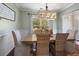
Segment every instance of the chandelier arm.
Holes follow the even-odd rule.
[[[49,17],[51,18],[51,17],[53,13],[51,12],[49,13],[51,13]]]

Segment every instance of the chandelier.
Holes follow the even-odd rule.
[[[38,17],[41,18],[51,19],[55,20],[56,18],[56,12],[54,12],[50,10],[48,10],[48,7],[46,2],[45,10],[42,9],[44,8],[40,8],[40,10],[38,12]]]

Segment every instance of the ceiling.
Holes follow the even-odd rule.
[[[35,11],[40,9],[41,8],[45,9],[46,3],[15,3],[16,6],[22,10],[29,10],[27,11],[31,10],[35,10]],[[47,3],[48,7],[49,10],[58,11],[64,10],[66,8],[72,5],[72,3]]]

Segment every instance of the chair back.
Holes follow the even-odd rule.
[[[55,47],[56,55],[61,56],[65,55],[65,46],[66,40],[68,36],[68,33],[58,33],[56,34],[56,38]]]
[[[16,45],[17,41],[16,33],[13,31],[12,30],[12,34],[14,39],[14,45]]]
[[[12,32],[14,39],[15,45],[17,43],[18,46],[19,44],[20,46],[21,42],[22,37],[21,39],[21,34],[19,30],[14,30],[16,31],[12,31]]]
[[[77,30],[73,30],[69,29],[68,31],[67,29],[67,33],[69,33],[68,40],[73,40],[73,42],[76,38],[78,31]]]
[[[35,34],[37,35],[37,55],[41,56],[46,55],[44,56],[49,55],[49,44],[50,34],[45,32],[46,33],[42,32],[40,33]]]

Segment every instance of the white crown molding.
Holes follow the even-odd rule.
[[[75,4],[76,3],[72,3],[60,10],[60,12],[62,12],[68,8]]]

